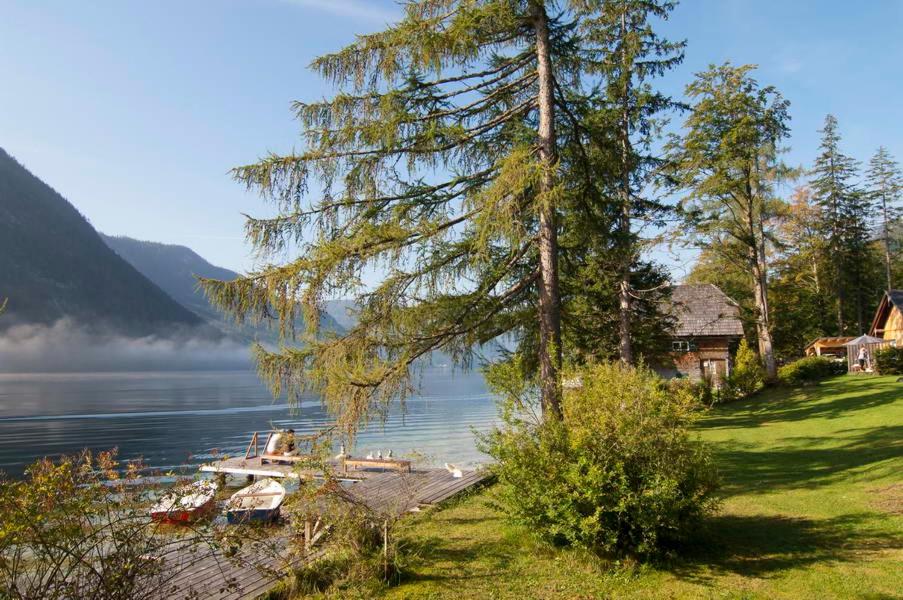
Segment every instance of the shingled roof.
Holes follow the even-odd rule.
[[[668,311],[676,318],[675,337],[724,336],[743,336],[742,322],[739,317],[739,306],[716,286],[711,284],[689,284],[672,286],[672,303]]]
[[[887,296],[891,303],[900,310],[903,311],[903,290],[891,290],[887,292]]]

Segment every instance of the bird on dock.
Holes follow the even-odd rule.
[[[340,450],[339,454],[335,456],[336,461],[337,460],[341,460],[346,458],[350,458],[350,454],[346,454],[346,449],[344,444],[340,444]]]
[[[445,463],[445,468],[451,473],[454,478],[459,478],[463,477],[463,473],[461,469],[453,464]]]
[[[382,450],[378,450],[377,453],[377,459],[383,459],[383,457]]]
[[[373,460],[374,458],[373,453],[372,451],[368,453],[365,458],[368,460]]]
[[[392,449],[388,449],[386,457],[388,458],[392,458],[393,454],[393,453]]]

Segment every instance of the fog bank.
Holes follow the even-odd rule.
[[[189,333],[180,333],[170,337],[151,336],[131,338],[116,334],[90,331],[67,318],[50,325],[18,324],[0,332],[0,372],[117,371],[198,370],[205,369],[245,369],[253,367],[249,345],[226,339],[213,340],[195,336]]]

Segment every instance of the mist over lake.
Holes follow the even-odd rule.
[[[293,414],[283,397],[276,400],[251,370],[218,371],[100,372],[68,373],[0,373],[0,470],[17,477],[29,463],[42,457],[77,452],[84,448],[103,450],[118,446],[123,461],[142,457],[149,467],[165,471],[185,467],[191,473],[196,465],[223,454],[243,454],[253,431],[289,427],[301,434],[314,432],[330,422],[316,397],[306,398]],[[396,456],[417,453],[424,462],[441,465],[444,461],[470,466],[486,460],[476,449],[473,429],[486,431],[495,420],[495,403],[480,374],[438,367],[424,369],[419,393],[408,399],[404,408],[394,405],[386,422],[373,422],[356,438],[355,455],[392,448]]]

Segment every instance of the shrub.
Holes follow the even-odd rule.
[[[696,381],[683,377],[669,379],[666,382],[669,394],[685,396],[683,397],[694,399],[697,404],[708,407],[720,401],[720,396],[719,391],[715,389],[710,380],[706,378]]]
[[[725,383],[722,396],[723,400],[746,398],[757,392],[764,386],[765,372],[757,354],[752,349],[745,338],[742,339],[737,351],[732,371]]]
[[[43,459],[30,466],[22,480],[0,478],[0,588],[0,598],[26,599],[43,598],[102,598],[106,600],[147,599],[165,597],[183,589],[173,578],[185,564],[211,553],[223,542],[208,522],[177,529],[151,522],[147,507],[155,498],[151,489],[141,484],[139,463],[130,463],[125,473],[121,473],[114,453],[84,454],[55,460]],[[176,547],[185,548],[190,546],[191,552],[184,556],[167,554]]]
[[[405,514],[394,503],[388,503],[382,511],[373,509],[339,481],[327,462],[319,463],[326,479],[320,486],[304,485],[283,504],[283,510],[294,538],[300,541],[306,538],[309,530],[313,538],[323,537],[329,548],[329,552],[313,560],[305,562],[280,586],[266,596],[267,600],[278,600],[317,594],[346,596],[339,591],[352,589],[360,591],[361,598],[375,596],[377,590],[399,581],[405,566],[405,553],[400,539],[395,534],[397,521]],[[400,503],[412,502],[412,489]]]
[[[737,351],[731,372],[724,380],[713,396],[713,402],[722,403],[746,398],[754,394],[764,387],[765,372],[758,356],[749,345],[746,339],[742,339]]]
[[[494,390],[509,392],[502,404],[503,427],[481,438],[481,447],[498,461],[493,468],[501,486],[498,507],[512,520],[552,543],[576,546],[605,554],[657,555],[671,543],[684,537],[701,517],[714,508],[717,477],[710,454],[689,429],[700,406],[687,388],[678,388],[681,393],[670,393],[667,385],[646,367],[630,368],[615,364],[600,364],[571,373],[567,380],[581,382],[578,388],[564,391],[563,420],[531,418],[537,406],[525,385],[519,390],[509,382],[517,376],[517,366],[496,368],[487,379]]]
[[[813,356],[797,360],[780,368],[778,372],[778,377],[781,382],[790,385],[797,385],[822,379],[846,373],[847,369],[846,363],[835,361],[821,356]]]
[[[903,347],[888,347],[877,350],[874,355],[876,369],[879,374],[886,375],[903,375]]]

